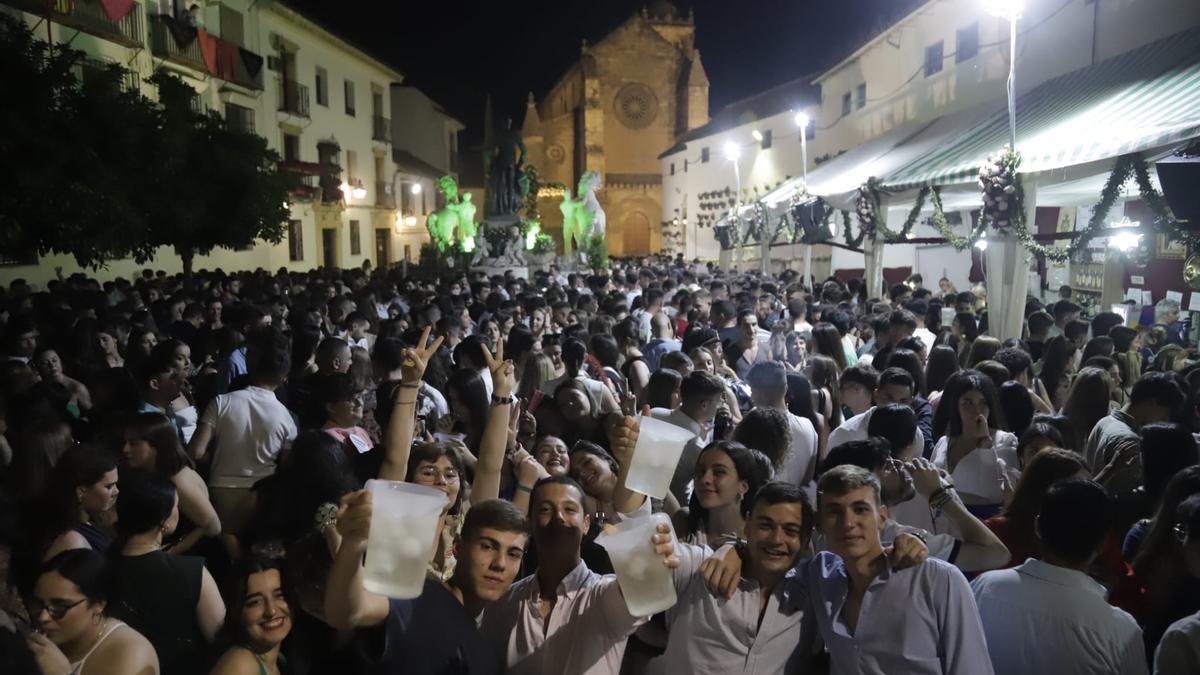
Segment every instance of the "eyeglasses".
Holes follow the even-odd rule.
[[[53,621],[59,621],[74,608],[87,600],[86,597],[71,603],[67,603],[51,601],[47,603],[37,598],[29,599],[28,606],[31,618],[36,619],[44,609]]]
[[[433,482],[437,480],[439,476],[447,483],[455,482],[460,478],[456,469],[447,469],[439,471],[438,467],[427,465],[417,469],[417,477],[426,481]]]

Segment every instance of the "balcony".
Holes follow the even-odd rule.
[[[230,129],[253,135],[255,131],[254,111],[252,109],[230,103],[227,103],[225,107],[225,117],[227,125]]]
[[[100,0],[4,0],[3,4],[7,4],[35,15],[44,16],[54,22],[130,47],[139,47],[143,45],[144,37],[143,13],[141,4],[134,4],[128,14],[115,20],[109,16]]]
[[[253,90],[263,90],[263,57],[236,44],[195,28],[182,24],[169,15],[151,15],[150,20],[151,51],[153,55]]]
[[[293,81],[279,80],[279,99],[278,110],[287,113],[307,118],[309,114],[309,91],[307,86]]]
[[[395,209],[395,199],[392,193],[392,184],[386,181],[376,181],[375,186],[375,206],[388,209]]]
[[[390,119],[375,114],[372,118],[372,140],[391,144]]]

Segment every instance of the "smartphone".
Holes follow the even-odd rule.
[[[527,413],[534,414],[540,405],[545,394],[540,390],[535,390],[529,400],[526,409]]]

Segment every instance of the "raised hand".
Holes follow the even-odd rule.
[[[499,340],[494,353],[485,344],[481,344],[480,348],[483,353],[486,364],[491,374],[493,383],[493,395],[498,398],[507,398],[511,396],[515,386],[515,367],[512,361],[504,358],[504,342]]]
[[[337,530],[343,539],[342,546],[351,547],[360,553],[365,551],[370,529],[371,516],[373,510],[371,493],[365,489],[348,493],[341,498],[337,516]]]
[[[419,385],[430,358],[437,352],[443,341],[443,337],[439,336],[431,344],[427,344],[432,328],[427,325],[423,331],[417,347],[404,349],[402,353],[402,383],[408,385]]]
[[[656,528],[656,533],[652,535],[651,542],[654,547],[655,554],[663,557],[663,564],[670,569],[676,568],[680,565],[680,561],[676,555],[674,545],[671,534],[671,525],[664,523],[660,523]]]
[[[633,456],[640,430],[640,425],[636,417],[626,416],[609,427],[610,446],[614,457],[620,467],[627,467]]]
[[[923,496],[927,498],[939,490],[943,485],[941,473],[932,463],[925,459],[918,457],[909,462],[906,467],[912,477],[915,489]],[[890,460],[889,464],[895,461],[895,470],[899,471],[904,469],[905,465],[895,460]]]

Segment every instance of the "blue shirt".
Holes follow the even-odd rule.
[[[992,675],[993,671],[976,602],[965,577],[951,564],[932,558],[919,565],[902,570],[894,570],[888,564],[870,584],[863,598],[856,627],[852,632],[841,615],[850,589],[847,570],[841,558],[829,552],[820,552],[810,561],[801,564],[789,572],[786,580],[789,602],[808,603],[793,608],[811,611],[831,657],[833,675],[922,675],[931,674]]]

